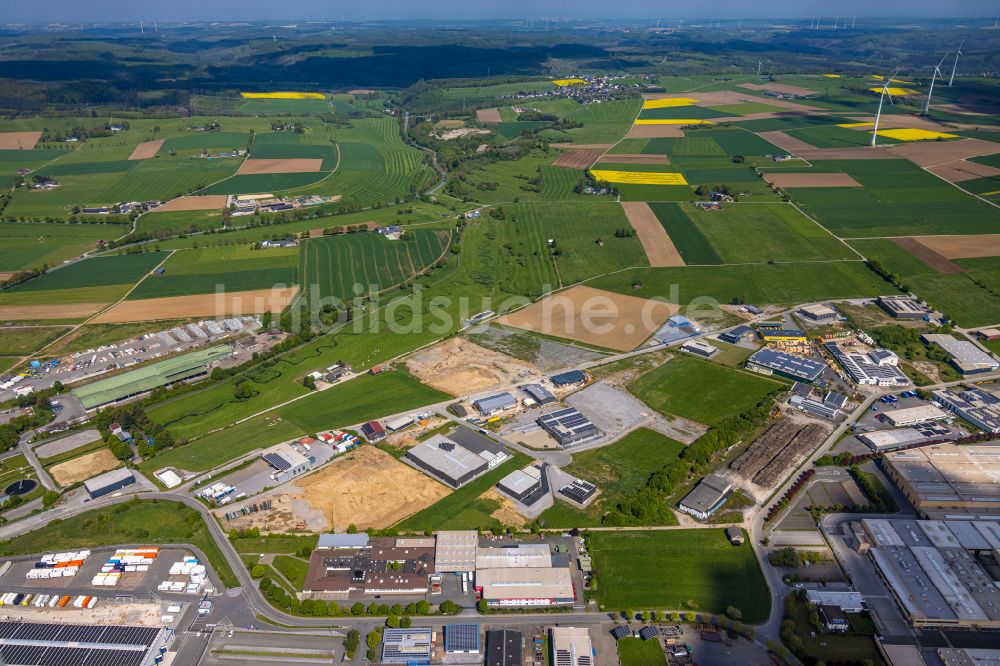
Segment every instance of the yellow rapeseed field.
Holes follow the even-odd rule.
[[[887,90],[890,95],[895,96],[905,96],[918,94],[918,91],[907,88],[897,87],[888,87]],[[867,89],[870,91],[876,93],[881,93],[882,89],[881,87],[874,87]]]
[[[674,98],[670,99],[645,100],[642,109],[653,109],[689,106],[693,105],[698,102],[698,100],[687,98]]]
[[[825,77],[828,78],[841,78],[841,75],[832,73],[827,73],[822,75]]]
[[[564,79],[558,79],[551,81],[556,85],[561,87],[577,85],[588,85],[588,82],[586,80],[579,78],[568,78]]]
[[[879,136],[902,141],[911,141],[958,138],[958,135],[922,129],[910,128],[901,128],[897,129],[878,130]]]
[[[875,124],[872,122],[855,122],[851,123],[844,123],[836,125],[842,128],[855,128],[868,126],[872,126]]]
[[[910,85],[914,85],[913,82],[903,80],[894,78],[890,80],[890,83],[899,84]],[[869,78],[876,80],[882,81],[883,77],[876,74],[872,74]]]
[[[686,125],[715,124],[711,121],[701,119],[637,119],[635,122],[636,125]]]
[[[241,96],[246,99],[276,99],[321,100],[326,99],[325,95],[321,93],[303,92],[276,92],[264,93],[242,92]]]
[[[614,183],[654,185],[688,185],[682,173],[635,172],[614,170],[590,170],[596,180]]]

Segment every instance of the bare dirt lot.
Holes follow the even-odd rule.
[[[607,154],[597,161],[602,162],[625,164],[649,164],[666,165],[670,164],[669,158],[665,155],[661,154]]]
[[[955,183],[982,178],[994,178],[1000,175],[1000,169],[990,166],[962,160],[957,160],[943,164],[927,167],[929,171],[949,182]],[[998,179],[998,187],[1000,187],[1000,179]]]
[[[322,169],[322,159],[302,158],[292,159],[247,159],[241,165],[237,173],[238,175],[255,174],[307,173],[318,172]]]
[[[806,96],[815,95],[816,91],[801,87],[792,85],[777,83],[758,84],[748,83],[738,84],[739,87],[751,90],[760,91],[768,90],[779,93],[784,94]]]
[[[85,304],[53,305],[14,305],[0,306],[0,319],[7,320],[60,319],[75,319],[89,316],[103,309],[108,304]]]
[[[987,257],[1000,256],[1000,234],[987,235],[932,236],[912,238],[918,243],[947,259]]]
[[[501,506],[491,514],[491,517],[497,520],[503,525],[509,525],[522,527],[528,524],[528,519],[517,511],[513,502],[494,488],[489,488],[480,498],[499,502]]]
[[[968,138],[956,141],[935,141],[921,142],[892,146],[888,150],[893,156],[907,159],[921,166],[929,166],[942,164],[972,157],[990,155],[1000,152],[1000,143],[996,143],[977,139]]]
[[[679,309],[677,305],[614,293],[580,285],[547,297],[514,313],[501,318],[498,323],[619,351],[631,351],[647,339],[674,313]]]
[[[475,128],[456,128],[452,129],[445,129],[437,133],[438,138],[442,140],[454,140],[469,135],[478,135],[487,134],[491,133],[487,130]]]
[[[318,472],[297,480],[296,485],[302,490],[298,498],[306,500],[312,508],[324,512],[330,529],[344,530],[353,522],[361,531],[371,527],[378,529],[386,528],[438,501],[450,492],[447,487],[399,461],[384,451],[371,446],[364,446]]]
[[[862,187],[859,183],[848,174],[842,173],[798,173],[776,172],[765,172],[764,177],[767,181],[781,188],[803,188],[808,187],[813,188],[836,187]]]
[[[94,319],[92,323],[119,323],[168,319],[229,316],[237,314],[257,314],[265,312],[281,312],[293,298],[297,287],[280,288],[228,293],[223,295],[210,294],[172,297],[121,302]],[[0,308],[0,315],[4,314]]]
[[[685,136],[684,132],[678,125],[633,125],[627,134],[625,138],[681,138]]]
[[[0,149],[7,150],[28,150],[33,149],[41,137],[42,132],[26,131],[24,132],[4,132],[0,133]]]
[[[128,159],[131,160],[140,160],[149,159],[155,156],[160,149],[165,140],[156,140],[143,142],[137,145]]]
[[[500,113],[498,108],[488,108],[486,109],[480,109],[476,111],[479,122],[486,124],[499,124],[501,121]]]
[[[110,449],[103,448],[84,455],[53,466],[49,471],[56,483],[64,487],[89,479],[103,472],[111,470],[120,466],[121,462],[111,453]]]
[[[679,266],[685,265],[676,247],[657,217],[645,202],[622,202],[621,204],[628,219],[642,245],[650,265],[654,267]]]
[[[604,150],[600,149],[572,149],[565,152],[553,161],[552,165],[555,166],[581,170],[588,168],[603,154]]]
[[[529,363],[515,359],[511,356],[488,349],[465,339],[452,338],[428,349],[418,352],[406,360],[407,368],[422,382],[455,396],[462,396],[520,381],[527,375],[540,374],[539,370]]]
[[[964,272],[965,269],[921,242],[915,238],[892,238],[893,242],[914,256],[921,261],[942,274],[954,274]]]
[[[222,210],[228,203],[229,195],[206,195],[204,196],[182,196],[174,199],[152,210],[151,213],[164,212],[189,211],[214,210]]]

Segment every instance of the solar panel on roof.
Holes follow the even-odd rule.
[[[263,457],[266,462],[279,471],[287,471],[292,466],[281,456],[275,453],[266,453]]]

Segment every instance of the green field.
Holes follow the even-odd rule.
[[[794,200],[812,217],[840,237],[857,237],[993,233],[996,229],[996,208],[967,194],[925,171],[907,160],[855,160],[817,163],[818,168],[834,168],[849,174],[862,184],[863,188],[796,188],[792,194]]]
[[[235,150],[246,150],[251,135],[246,132],[216,131],[218,132],[193,132],[185,135],[170,137],[165,140],[158,154],[163,155],[173,151],[184,157],[199,155],[204,151],[211,153]]]
[[[616,642],[621,666],[666,666],[666,659],[664,650],[659,640],[644,640],[633,637],[628,637]]]
[[[126,234],[129,229],[124,225],[96,224],[56,224],[8,222],[0,222],[0,271],[9,272],[41,267],[45,264],[52,266],[93,249],[97,240],[110,240]]]
[[[862,261],[790,264],[766,264],[633,269],[612,275],[603,276],[589,283],[590,286],[647,298],[658,297],[672,298],[671,285],[676,285],[679,304],[686,307],[693,302],[702,302],[705,298],[725,304],[737,299],[741,302],[760,304],[792,304],[837,298],[868,297],[897,292],[897,290],[868,269]]]
[[[150,271],[169,255],[164,252],[147,252],[124,255],[89,258],[69,265],[12,288],[9,292],[11,294],[115,285],[133,284]]]
[[[246,174],[233,176],[222,181],[198,190],[198,195],[231,194],[274,193],[303,188],[312,185],[325,178],[329,174],[322,172],[307,173]]]
[[[428,268],[440,258],[448,246],[452,233],[447,230],[429,230],[413,229],[405,232],[401,239],[394,241],[387,240],[382,235],[372,232],[326,236],[301,243],[301,259],[303,280],[308,298],[314,297],[311,290],[316,289],[320,298],[333,297],[346,304],[356,297],[382,291],[402,283]]]
[[[249,246],[229,246],[218,248],[206,248],[177,251],[162,265],[166,272],[160,275],[151,275],[129,295],[129,300],[214,293],[221,287],[228,292],[267,289],[277,286],[294,286],[297,282],[298,249],[272,248],[253,249]]]
[[[660,414],[681,416],[710,426],[725,418],[742,412],[752,407],[769,395],[788,387],[784,383],[746,371],[726,367],[690,356],[679,356],[632,381],[628,386],[628,390]]]
[[[552,141],[569,141],[582,144],[597,143],[615,143],[627,133],[641,108],[641,99],[627,99],[583,106],[579,111],[567,116],[573,120],[583,123],[583,127],[553,133]]]
[[[605,513],[615,511],[619,503],[630,498],[643,487],[652,473],[677,462],[684,445],[655,431],[641,428],[630,433],[614,444],[575,454],[571,463],[562,467],[567,473],[597,485],[602,494],[588,507],[582,510],[558,499],[553,507],[542,513],[540,517],[547,528],[564,528],[600,526]],[[628,519],[622,514],[617,515],[625,520],[617,521],[627,525],[641,525],[647,523]],[[674,519],[653,524],[677,524]],[[672,518],[668,511],[664,515]]]
[[[514,471],[528,465],[531,459],[522,453],[514,452],[512,458],[446,496],[434,504],[403,520],[393,527],[405,532],[419,532],[443,530],[489,529],[499,523],[490,514],[500,508],[500,502],[480,497],[504,477]]]
[[[222,210],[217,211],[188,211],[156,212],[144,215],[137,221],[137,232],[142,233],[149,233],[157,236],[179,234],[189,234],[223,228],[223,217]]]
[[[321,115],[331,113],[331,101],[321,99],[244,99],[236,108],[236,112],[247,115],[278,116],[301,115],[305,116],[312,115]]]
[[[750,543],[732,547],[721,528],[682,530],[630,532],[593,532],[587,540],[597,577],[597,597],[602,610],[617,611],[624,609],[645,610],[689,610],[720,614],[730,605],[741,610],[745,623],[759,623],[767,618],[770,604],[768,590]]]
[[[123,543],[167,544],[188,543],[200,549],[208,557],[210,565],[226,587],[238,586],[236,578],[207,527],[196,510],[175,502],[152,500],[144,501],[134,500],[127,503],[89,511],[78,515],[69,520],[55,520],[26,534],[14,538],[0,545],[0,553],[7,555],[25,555],[60,550],[103,547]]]
[[[67,327],[55,326],[5,327],[0,327],[0,354],[4,355],[23,354],[28,354],[44,346],[69,330]]]
[[[687,213],[692,208],[673,203],[653,202],[650,207],[668,234],[686,264],[691,265],[713,265],[723,263],[721,258],[706,237]]]

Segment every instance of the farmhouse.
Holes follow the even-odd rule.
[[[481,438],[485,443],[474,450],[448,436],[437,434],[409,449],[405,455],[406,460],[427,473],[454,488],[461,487],[476,477],[500,464],[509,457],[503,446],[486,438]]]
[[[482,416],[488,417],[493,415],[518,406],[517,400],[508,392],[504,392],[498,394],[486,397],[473,401],[472,405]]]
[[[820,378],[824,371],[825,367],[822,363],[813,360],[791,355],[768,348],[764,348],[753,354],[747,361],[747,369],[766,375],[776,374],[786,378],[804,382],[813,382]]]
[[[958,390],[952,389],[945,389],[934,391],[933,396],[936,402],[944,408],[953,412],[982,430],[992,433],[1000,433],[1000,397],[977,387],[963,387]]]
[[[844,351],[836,342],[827,342],[825,347],[844,369],[850,378],[860,385],[873,385],[891,387],[906,386],[910,384],[910,380],[898,366],[898,357],[891,351],[880,349],[874,350],[867,353]]]
[[[906,296],[882,296],[877,299],[877,305],[883,309],[889,315],[897,319],[923,319],[930,313],[929,309],[923,306],[916,299]]]
[[[604,433],[585,416],[575,408],[569,407],[540,416],[536,422],[562,446],[567,447],[603,437]]]
[[[701,480],[694,489],[681,500],[678,506],[680,510],[702,520],[706,520],[725,503],[732,489],[731,483],[718,475],[710,474]]]
[[[550,567],[522,567],[518,568],[499,568],[476,570],[476,588],[489,607],[538,607],[574,604],[575,599],[574,589],[570,572],[567,567],[554,568]]]
[[[950,363],[960,372],[964,375],[971,375],[992,372],[996,370],[1000,365],[991,355],[983,351],[976,345],[969,341],[956,339],[952,335],[942,334],[923,334],[921,337],[926,343],[936,345],[947,353],[950,357]]]
[[[226,345],[206,348],[168,359],[125,373],[73,389],[72,393],[79,399],[85,410],[90,411],[138,397],[158,388],[166,387],[182,381],[189,381],[206,376],[210,366],[233,353],[233,347]]]

